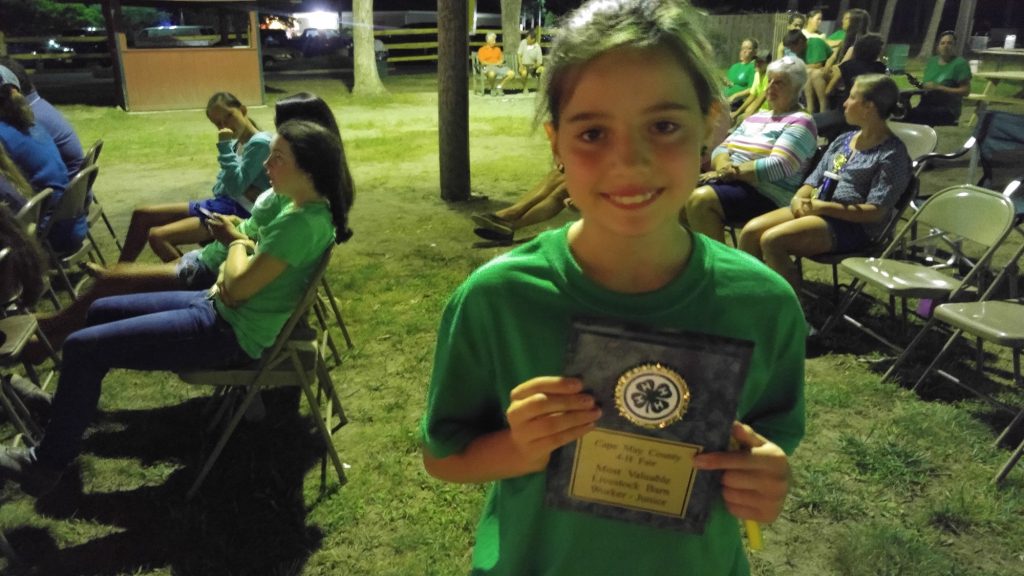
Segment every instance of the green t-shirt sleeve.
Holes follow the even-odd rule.
[[[421,422],[421,437],[424,445],[434,457],[441,458],[462,452],[476,437],[501,429],[504,425],[502,404],[493,385],[495,379],[493,373],[495,362],[489,356],[488,348],[482,343],[487,341],[486,330],[481,329],[481,319],[490,317],[486,308],[473,304],[482,298],[474,298],[472,277],[453,294],[444,311],[439,328],[425,412]]]
[[[315,228],[318,220],[306,217],[305,211],[291,211],[283,214],[262,228],[261,233],[262,238],[257,246],[257,253],[265,253],[281,260],[294,267],[301,267],[319,256],[322,251],[322,243],[318,241],[323,235]]]
[[[845,40],[845,34],[846,36],[845,30],[841,29],[835,31],[830,35],[826,38],[830,41],[837,41],[841,42],[841,41]]]
[[[827,60],[832,53],[831,49],[825,41],[816,37],[812,37],[807,39],[806,62],[808,65],[821,63]]]

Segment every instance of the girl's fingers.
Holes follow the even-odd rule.
[[[577,378],[562,377],[554,376],[543,376],[530,379],[514,388],[510,393],[510,399],[514,401],[527,398],[535,394],[575,394],[581,391],[583,387],[582,381]]]
[[[594,398],[588,394],[560,395],[550,395],[539,393],[524,399],[513,401],[506,414],[510,425],[519,424],[554,414],[579,412],[594,409]]]

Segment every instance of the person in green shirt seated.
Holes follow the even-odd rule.
[[[720,95],[719,76],[693,8],[686,0],[591,0],[566,17],[553,46],[545,79],[544,123],[554,160],[582,217],[558,230],[549,231],[478,268],[452,295],[442,315],[421,430],[425,470],[443,482],[491,484],[473,545],[470,572],[475,575],[692,574],[746,576],[750,571],[737,519],[771,522],[780,515],[789,488],[790,456],[804,434],[803,374],[806,327],[794,290],[755,258],[686,229],[677,219],[700,173],[700,155],[712,132],[713,103]],[[546,506],[547,467],[553,451],[587,435],[606,418],[620,418],[614,404],[598,406],[582,380],[564,369],[573,319],[596,316],[662,330],[690,331],[753,342],[754,352],[730,431],[739,451],[709,451],[684,458],[700,479],[713,470],[721,474],[721,494],[711,495],[706,525],[691,533]]]
[[[809,112],[823,112],[828,110],[828,96],[835,88],[836,83],[841,79],[839,64],[846,62],[853,58],[853,47],[860,37],[868,33],[871,23],[870,13],[862,9],[850,9],[843,16],[843,28],[829,37],[828,45],[833,48],[824,64],[810,72],[808,84],[811,90],[805,95]]]
[[[757,40],[753,38],[745,38],[741,43],[739,54],[739,61],[733,64],[728,70],[726,76],[724,92],[732,110],[737,109],[744,101],[749,94],[756,72],[755,57],[758,46]]]
[[[924,93],[921,97],[919,104],[908,112],[904,118],[905,122],[934,126],[945,125],[957,125],[961,114],[963,98],[969,94],[972,75],[968,62],[955,54],[956,37],[953,31],[942,32],[937,45],[937,54],[928,60],[922,80]]]
[[[348,211],[355,194],[340,139],[326,128],[303,119],[282,124],[272,142],[265,166],[275,191],[291,200],[291,204],[262,228],[258,244],[236,229],[229,218],[215,214],[211,234],[227,246],[227,255],[213,290],[146,293],[98,299],[89,310],[87,327],[72,334],[63,345],[63,361],[49,423],[39,445],[29,449],[0,449],[0,481],[13,480],[28,494],[43,494],[55,487],[66,468],[81,452],[82,437],[97,411],[103,379],[112,368],[173,371],[214,370],[251,365],[271,345],[309,287],[314,272],[331,245],[349,240]]]

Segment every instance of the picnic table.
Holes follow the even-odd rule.
[[[988,105],[992,103],[1024,106],[1024,92],[1020,92],[1014,96],[999,96],[995,94],[998,84],[1003,81],[1019,83],[1024,84],[1024,70],[985,71],[979,72],[973,75],[988,82],[982,93],[974,93],[967,95],[966,100],[977,102],[977,107],[968,124],[972,127],[976,122],[978,117],[984,112]]]

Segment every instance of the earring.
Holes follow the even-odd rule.
[[[556,169],[560,174],[564,174],[565,172],[565,167],[563,163],[559,162],[555,164]]]

